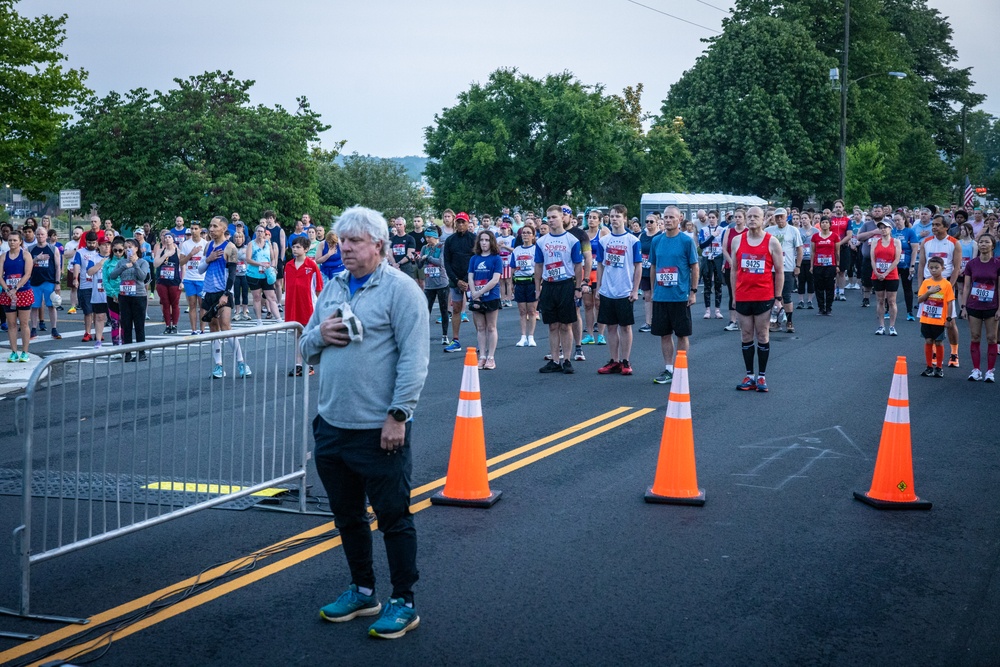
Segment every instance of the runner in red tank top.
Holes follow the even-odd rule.
[[[846,301],[845,290],[847,276],[851,269],[852,258],[850,244],[850,240],[854,234],[849,230],[850,220],[846,213],[843,200],[835,200],[830,221],[830,228],[841,240],[839,260],[837,264],[836,291],[836,299],[840,301]]]
[[[890,223],[883,219],[876,223],[880,235],[870,240],[873,288],[876,298],[876,313],[878,324],[875,335],[885,335],[886,331],[883,321],[884,314],[888,308],[889,322],[888,335],[896,336],[895,322],[897,315],[896,295],[899,285],[898,265],[901,255],[901,241],[892,237]]]
[[[732,247],[735,240],[742,237],[746,232],[746,218],[744,209],[737,209],[733,215],[733,224],[727,227],[723,235],[723,253],[724,257],[723,276],[727,287],[729,298],[729,324],[723,329],[729,331],[738,331],[739,327],[734,302],[734,287],[730,279],[731,275]]]
[[[782,266],[782,248],[778,240],[763,231],[763,211],[758,207],[752,207],[747,212],[747,232],[733,246],[731,257],[731,283],[734,287],[736,310],[742,337],[742,352],[747,371],[744,381],[737,386],[737,390],[768,392],[765,376],[769,352],[769,327],[770,311],[776,298],[780,299],[784,280],[783,271],[774,269]],[[755,380],[754,373],[754,361],[755,339],[759,371]]]

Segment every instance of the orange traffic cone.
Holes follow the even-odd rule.
[[[881,509],[931,509],[932,503],[915,496],[912,467],[906,357],[898,356],[896,362],[871,488],[867,493],[853,492],[855,498],[873,507]]]
[[[681,350],[676,353],[675,367],[661,440],[656,473],[653,485],[646,490],[645,502],[702,506],[705,502],[705,491],[698,487],[696,472],[691,414],[686,351]]]
[[[432,504],[488,508],[500,499],[501,491],[490,491],[487,473],[485,439],[480,396],[477,353],[474,347],[467,348],[448,471],[444,489],[431,497]]]

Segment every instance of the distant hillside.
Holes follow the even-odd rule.
[[[413,181],[419,181],[424,171],[426,165],[429,159],[425,157],[415,156],[405,156],[401,157],[383,158],[399,163],[404,166],[408,174]],[[336,164],[343,164],[344,155],[339,155],[336,159]]]

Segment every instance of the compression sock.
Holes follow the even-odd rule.
[[[240,344],[237,339],[228,339],[230,346],[234,348],[236,360],[241,363],[245,361],[244,360]]]
[[[786,313],[786,319],[788,323],[792,322],[793,315],[793,311],[789,311],[787,312]]]
[[[753,341],[746,343],[742,343],[742,352],[746,368],[746,375],[752,377],[754,374],[754,356],[755,346]]]
[[[933,367],[934,365],[933,353],[934,347],[932,343],[925,343],[925,349],[924,347],[926,364],[929,367]]]
[[[213,343],[213,360],[216,365],[222,365],[222,344],[220,340],[214,340]]]
[[[987,344],[987,370],[994,370],[997,357],[1000,350],[1000,345],[994,344]]]
[[[769,356],[769,343],[757,344],[757,352],[759,371],[760,376],[765,374]]]
[[[936,360],[938,368],[943,367],[944,363],[943,359],[944,353],[944,347],[943,343],[936,343],[935,347],[935,351],[937,358]]]
[[[980,369],[981,351],[981,343],[977,341],[978,342],[970,342],[970,349],[973,366],[976,370]]]

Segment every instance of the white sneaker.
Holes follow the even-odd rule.
[[[706,308],[706,310],[703,319],[710,319],[711,317],[711,310],[710,308]]]
[[[968,378],[969,381],[980,381],[983,379],[983,375],[980,369],[974,368],[971,372]]]
[[[994,383],[995,381],[994,374],[994,370],[990,369],[991,370],[987,370],[984,376],[984,381],[987,383]]]
[[[898,335],[896,330],[894,326],[890,326],[888,330],[888,335],[891,336],[896,336]]]
[[[723,329],[726,331],[739,331],[739,325],[735,322],[731,322]]]
[[[875,331],[875,335],[885,335],[885,327],[883,326],[879,326]]]
[[[527,336],[526,335],[522,335],[520,339],[516,344],[517,347],[523,347],[527,346],[528,342]]]
[[[536,343],[533,337],[534,336],[528,336],[527,341],[527,346],[532,347],[536,347]]]
[[[723,315],[720,309],[716,308],[715,313],[715,318],[718,319],[723,319]]]

